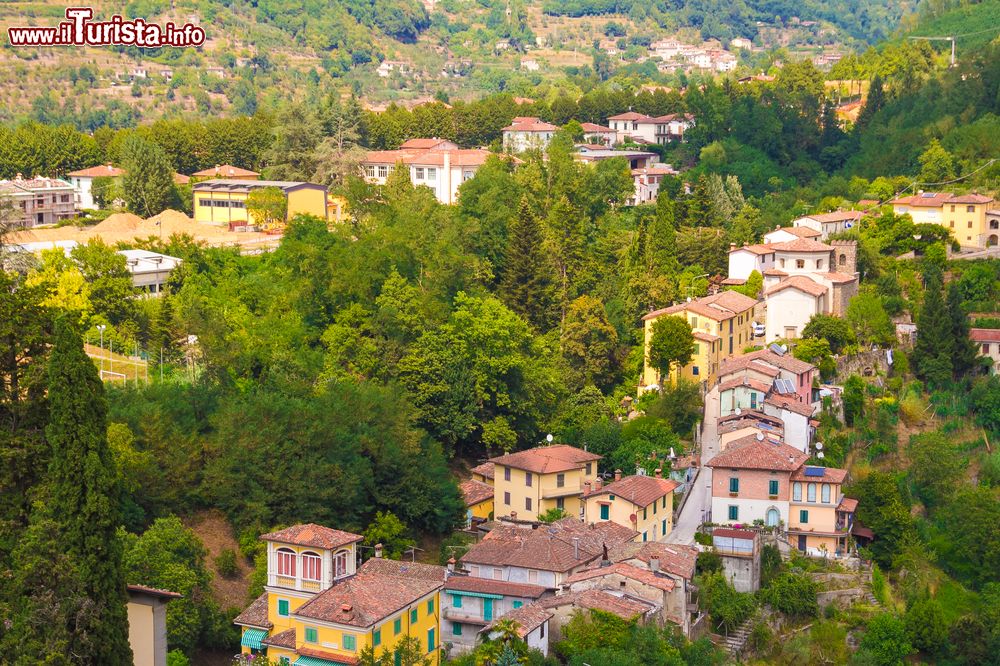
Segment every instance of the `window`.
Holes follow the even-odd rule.
[[[456,636],[462,636],[462,624],[458,622],[452,622],[452,634]]]
[[[796,262],[796,268],[801,269],[805,267],[805,261],[801,259],[797,259]]]
[[[955,207],[956,206],[952,205],[950,207],[950,212],[955,212]]]
[[[366,165],[364,168],[366,176],[370,178],[374,178],[376,174],[376,167],[373,165]],[[379,169],[380,173],[384,167],[380,167]]]
[[[529,583],[537,583],[538,577],[538,570],[529,570],[527,578]]]
[[[561,488],[565,486],[565,474],[561,473],[560,473],[556,475],[557,488]]]
[[[285,599],[279,599],[277,603],[277,611],[279,616],[284,617],[289,617],[289,601]]]
[[[293,577],[296,575],[296,554],[289,549],[279,549],[277,552],[277,557],[278,575]]]
[[[643,510],[643,520],[646,520],[647,518],[647,510],[645,507]]]
[[[436,647],[435,638],[435,628],[429,629],[427,634],[428,638],[427,640],[428,644],[428,652],[434,651]]]
[[[739,479],[736,477],[731,477],[729,480],[729,493],[739,493]]]
[[[506,491],[504,493],[504,503],[509,506],[511,502],[510,492]]]
[[[463,597],[460,595],[452,595],[452,606],[455,608],[462,608]]]
[[[433,615],[434,611],[434,599],[429,599],[426,604],[427,610],[427,614],[429,615]]]
[[[821,495],[823,503],[830,503],[831,499],[831,490],[829,484],[823,484],[821,488]]]
[[[967,225],[970,230],[973,226],[973,223],[970,219],[967,224]]]
[[[381,643],[381,630],[375,630],[373,633],[373,647],[378,647]]]
[[[474,172],[469,170],[465,170],[464,172],[463,170],[463,182],[466,181],[470,180],[474,176]]]
[[[657,504],[654,499],[653,505],[652,503],[653,510],[653,514],[656,515],[657,511]]]
[[[401,617],[395,619],[394,624],[394,635],[398,635],[401,631]]]
[[[343,577],[347,575],[347,558],[348,554],[345,550],[337,553],[333,557],[333,561],[334,577],[337,578]]]
[[[312,581],[321,581],[321,560],[320,556],[314,553],[308,552],[302,554],[302,579]]]
[[[808,522],[808,517],[809,513],[808,510],[800,510],[800,523],[805,524],[809,523]]]
[[[528,497],[529,498],[525,498],[525,509],[529,511],[533,510],[532,509],[532,498]]]
[[[418,620],[418,612],[415,608],[410,610],[410,624],[415,624]]]
[[[545,638],[545,629],[547,622],[547,620],[541,624],[540,627],[540,638]]]
[[[496,580],[502,580],[503,576],[503,570],[500,568],[494,568],[493,571],[493,579]]]
[[[645,542],[647,541],[647,533],[645,530],[642,535],[642,541]]]
[[[796,481],[793,485],[793,501],[801,501],[802,494],[801,483]]]
[[[966,212],[969,213],[974,213],[975,211],[975,206],[971,205],[968,205],[966,208]]]
[[[532,473],[526,471],[525,476],[525,483],[526,487],[531,487],[533,484],[533,477]]]
[[[388,167],[384,165],[380,165],[377,170],[379,178],[386,178],[388,175]]]
[[[318,632],[316,628],[312,627],[306,627],[304,631],[304,640],[310,643],[314,643],[318,642]]]
[[[515,609],[521,608],[523,606],[523,602],[519,600],[516,600],[512,602],[512,608]]]
[[[785,266],[785,259],[781,258],[783,259],[780,259],[780,265],[783,269]]]
[[[431,181],[435,181],[436,179],[436,168],[428,168],[426,174],[427,172],[427,180]]]
[[[816,502],[816,483],[808,483],[807,486],[807,502]]]
[[[666,508],[666,504],[667,498],[665,495],[662,499],[661,506],[662,504],[662,508]]]
[[[954,228],[955,225],[953,219],[949,224],[950,228]]]
[[[424,178],[424,168],[422,167],[416,167],[415,170],[415,179],[418,180],[423,180]]]
[[[692,369],[692,373],[694,376],[698,376],[699,374],[699,370],[698,366],[693,366]]]
[[[817,270],[821,270],[823,266],[823,261],[821,260],[817,260],[816,262],[816,266]]]
[[[839,265],[844,266],[846,265],[846,255],[842,253],[839,257]]]
[[[779,489],[779,481],[775,479],[771,479],[773,480],[769,480],[769,495],[774,496],[778,495]]]
[[[504,470],[504,480],[506,481],[510,481],[511,479],[511,470],[509,467],[505,467]]]
[[[606,504],[601,504],[600,507],[600,516],[601,520],[609,520],[609,513],[610,507]]]
[[[592,472],[592,463],[587,463],[585,467],[585,474],[589,476]]]
[[[730,505],[728,508],[728,520],[738,520],[739,511],[739,507],[735,505]]]
[[[991,345],[988,343],[984,343],[982,346],[982,352],[985,354],[989,354]]]
[[[614,501],[615,499],[615,495],[611,494],[609,496],[609,501]]]
[[[561,497],[560,497],[556,499],[556,507],[561,510],[565,510],[565,498]]]
[[[345,633],[343,636],[343,649],[352,651],[356,650],[356,638],[354,635]]]
[[[667,520],[663,518],[661,525],[661,535],[666,535],[667,533]]]

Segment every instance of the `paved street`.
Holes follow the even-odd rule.
[[[706,395],[706,405],[702,441],[701,464],[697,476],[692,482],[691,494],[676,521],[673,530],[664,541],[670,543],[688,544],[693,543],[696,530],[711,509],[711,487],[712,471],[704,464],[718,453],[718,429],[719,395],[717,387]]]

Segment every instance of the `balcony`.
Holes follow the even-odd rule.
[[[556,488],[544,491],[542,495],[542,499],[554,499],[578,495],[583,492],[582,488],[578,487],[575,488],[568,485],[561,488]]]
[[[298,577],[285,576],[269,573],[268,576],[268,586],[310,592],[319,592],[330,585],[324,586],[322,581],[309,580]],[[346,574],[334,578],[334,582],[342,578],[346,578]]]
[[[446,619],[450,621],[459,622],[465,624],[473,624],[483,626],[487,625],[490,621],[483,619],[481,615],[472,615],[468,613],[464,613],[461,609],[451,608],[447,608],[443,614]]]

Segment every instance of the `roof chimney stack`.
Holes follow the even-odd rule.
[[[580,537],[573,537],[574,557],[575,561],[579,559],[579,547]]]
[[[375,558],[382,558],[383,554],[383,544],[377,543],[374,547]]]
[[[510,516],[511,520],[512,520],[516,521],[517,517],[517,512],[515,511],[511,511]]]
[[[655,478],[662,478],[662,470],[661,468],[657,468],[654,473],[655,474]]]
[[[621,480],[622,474],[622,470],[620,469],[616,469],[614,474],[615,480],[616,481],[617,481]]]
[[[450,557],[447,563],[447,569],[449,573],[453,573],[455,569],[455,567],[456,561],[454,557]]]
[[[655,573],[658,573],[660,569],[660,562],[658,557],[650,557],[649,562],[650,570]]]

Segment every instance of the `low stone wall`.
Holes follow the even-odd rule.
[[[838,380],[843,381],[853,374],[864,376],[873,376],[879,374],[888,374],[889,368],[885,350],[870,350],[847,356],[841,356],[836,359],[836,371]]]
[[[817,602],[821,609],[832,604],[841,609],[849,607],[855,603],[863,600],[865,596],[865,588],[846,588],[848,589],[821,591],[817,595]]]

